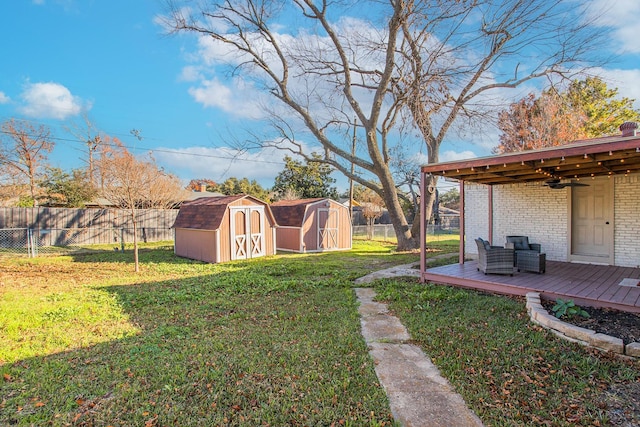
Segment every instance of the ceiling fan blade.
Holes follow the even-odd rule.
[[[582,183],[576,182],[573,182],[564,184],[566,186],[574,187],[578,187],[589,186],[589,184]]]

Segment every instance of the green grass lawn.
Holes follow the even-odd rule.
[[[394,426],[385,393],[378,382],[361,333],[352,281],[370,272],[395,265],[418,261],[418,253],[396,253],[389,243],[356,241],[352,251],[305,255],[293,254],[215,265],[175,257],[170,246],[160,244],[141,250],[141,273],[133,273],[132,254],[108,250],[78,255],[31,259],[2,259],[0,270],[0,425],[33,426],[174,426],[254,425]],[[409,328],[413,337],[487,425],[608,425],[604,402],[605,391],[639,381],[638,362],[625,361],[560,340],[528,322],[523,301],[440,286],[426,285],[402,278],[376,282],[377,292]],[[430,243],[430,256],[457,251],[457,240],[440,239]]]
[[[417,260],[417,254],[397,254],[389,244],[359,242],[351,252],[308,255],[283,255],[243,262],[211,265],[175,257],[170,247],[141,250],[142,273],[134,274],[130,253],[103,252],[67,257],[3,260],[0,269],[0,425],[197,426],[232,425],[393,425],[384,390],[380,387],[361,335],[355,297],[351,288],[354,279],[376,269]]]
[[[625,426],[640,425],[640,408],[638,400],[640,373],[640,362],[622,358],[560,339],[548,331],[530,322],[522,298],[511,298],[451,287],[428,284],[417,287],[414,280],[380,280],[376,285],[378,298],[388,302],[390,307],[408,329],[415,343],[419,345],[487,426],[599,426],[614,425]]]

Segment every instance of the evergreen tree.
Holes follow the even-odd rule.
[[[216,185],[212,187],[212,191],[221,193],[227,195],[232,195],[245,194],[250,195],[267,202],[269,201],[269,191],[261,186],[257,181],[253,180],[249,181],[247,177],[240,179],[234,177],[230,177],[222,183]]]
[[[333,170],[328,164],[312,161],[303,163],[285,155],[285,165],[284,170],[279,173],[275,180],[273,191],[278,199],[282,199],[287,193],[296,193],[301,199],[310,198],[327,198],[338,199],[338,194],[337,189],[331,186],[336,180],[330,176]],[[319,154],[313,154],[312,159],[320,159]]]
[[[45,203],[67,207],[82,207],[96,195],[96,191],[90,184],[88,173],[79,169],[72,170],[71,174],[65,172],[59,168],[48,168],[45,179],[40,184],[45,191],[47,199]]]

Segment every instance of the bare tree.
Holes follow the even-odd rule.
[[[49,128],[43,125],[36,126],[23,120],[10,119],[2,124],[0,136],[0,164],[9,169],[10,173],[21,176],[27,180],[31,197],[35,206],[37,206],[37,183],[43,170],[47,156],[54,148],[54,143],[52,142]]]
[[[360,203],[362,211],[362,216],[366,219],[367,231],[367,237],[370,241],[374,236],[374,228],[375,220],[383,216],[384,211],[383,202],[379,195],[371,190],[367,189],[360,197],[361,199]]]
[[[138,208],[154,208],[158,209],[169,208],[186,199],[187,191],[181,185],[178,179],[174,176],[167,174],[156,165],[152,158],[141,160],[137,159],[130,153],[123,148],[118,151],[113,150],[102,156],[97,163],[100,173],[103,178],[101,196],[115,205],[127,210],[129,216],[133,226],[133,236],[135,271],[139,271],[139,264],[137,230],[137,219],[136,212]]]
[[[96,183],[95,170],[95,158],[98,157],[100,149],[105,142],[101,136],[97,128],[90,118],[87,111],[83,111],[81,118],[82,122],[72,124],[68,129],[69,132],[86,145],[87,153],[86,161],[87,165],[87,175],[91,186],[95,187]]]
[[[563,75],[590,60],[604,34],[591,28],[585,12],[567,0],[475,0],[471,1],[413,0],[370,2],[317,2],[313,0],[274,1],[266,0],[231,0],[192,2],[177,0],[166,0],[170,11],[165,24],[175,32],[188,32],[200,35],[217,55],[208,59],[210,64],[228,67],[229,72],[264,92],[276,104],[267,109],[280,138],[256,138],[260,146],[277,145],[311,161],[313,155],[302,142],[309,135],[322,146],[323,161],[350,178],[376,192],[385,201],[401,250],[418,247],[419,220],[411,227],[403,211],[391,169],[391,147],[400,140],[399,136],[417,130],[428,154],[429,163],[437,162],[440,146],[457,122],[477,123],[478,119],[487,119],[492,106],[488,94],[499,89],[513,88],[533,79],[553,75]],[[351,119],[356,116],[367,147],[354,153],[351,149]],[[300,28],[282,34],[283,22],[295,22]],[[350,19],[344,17],[357,8],[357,17]],[[426,185],[435,185],[434,177]]]

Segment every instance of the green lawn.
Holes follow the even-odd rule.
[[[353,251],[306,255],[287,255],[214,265],[174,257],[171,246],[159,245],[141,250],[141,273],[134,274],[131,253],[108,250],[80,255],[32,259],[4,259],[0,265],[0,397],[0,425],[166,426],[263,425],[382,426],[394,425],[383,389],[379,385],[360,330],[353,280],[377,269],[418,261],[418,253],[397,253],[387,243],[355,241]],[[559,340],[527,321],[523,301],[440,286],[420,285],[414,280],[398,279],[376,282],[376,289],[409,328],[416,343],[420,344],[487,425],[607,425],[608,418],[602,398],[607,390],[639,381],[639,363],[624,361]],[[429,256],[457,251],[457,241],[441,239],[430,244]]]
[[[134,274],[130,253],[104,252],[67,257],[3,260],[0,272],[0,425],[94,425],[99,426],[168,425],[392,425],[392,419],[384,391],[379,385],[361,335],[355,297],[351,288],[353,280],[375,269],[416,260],[417,254],[395,254],[390,245],[360,242],[351,252],[310,255],[284,255],[243,262],[211,265],[175,257],[170,246],[141,251],[142,273]]]
[[[510,298],[450,287],[430,284],[417,287],[414,280],[382,280],[376,284],[377,298],[387,301],[390,307],[408,329],[415,343],[420,346],[486,425],[497,426],[599,426],[614,425],[625,426],[640,425],[640,404],[638,400],[640,373],[640,362],[621,358],[560,339],[548,331],[530,322],[522,298]]]

